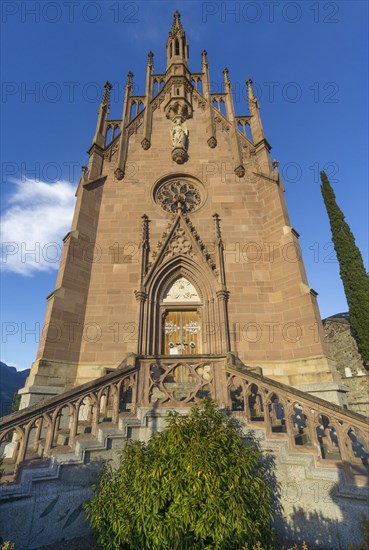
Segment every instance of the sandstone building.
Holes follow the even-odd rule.
[[[147,440],[155,431],[164,427],[168,408],[185,413],[209,394],[219,406],[239,420],[245,431],[254,430],[266,455],[272,452],[279,489],[275,492],[283,508],[275,522],[280,541],[306,542],[313,548],[347,549],[350,543],[360,544],[360,515],[368,510],[368,419],[347,409],[346,390],[326,343],[314,292],[308,285],[298,243],[298,234],[290,225],[277,161],[272,162],[251,80],[247,81],[249,115],[235,114],[229,70],[223,70],[223,92],[212,92],[207,54],[202,52],[201,73],[190,73],[188,41],[176,12],[166,45],[166,74],[155,74],[153,53],[148,54],[145,95],[133,95],[133,74],[128,74],[121,120],[109,119],[110,83],[106,82],[87,168],[83,168],[71,230],[66,236],[56,287],[48,299],[43,335],[36,358],[22,393],[22,410],[0,419],[0,454],[4,453],[4,473],[0,487],[0,537],[14,541],[18,550],[31,550],[87,534],[88,526],[83,515],[83,503],[91,496],[98,469],[106,459],[116,460],[129,439]]]
[[[89,153],[89,165],[85,168],[76,193],[77,202],[71,230],[64,239],[64,249],[55,290],[49,297],[44,327],[36,361],[22,393],[24,406],[94,379],[117,367],[128,353],[136,353],[139,357],[180,355],[194,358],[223,356],[232,351],[247,366],[261,368],[264,375],[338,403],[344,402],[344,393],[326,346],[315,293],[308,284],[298,243],[298,234],[291,226],[284,198],[284,189],[277,162],[271,160],[270,147],[263,130],[258,102],[254,94],[251,80],[247,80],[249,116],[235,114],[229,71],[224,69],[224,84],[222,93],[212,93],[207,52],[202,51],[201,73],[191,73],[189,63],[189,45],[177,12],[166,45],[166,74],[155,74],[153,53],[148,53],[145,96],[133,96],[133,74],[128,74],[121,120],[109,120],[109,100],[111,85],[107,82],[98,115],[95,135]]]

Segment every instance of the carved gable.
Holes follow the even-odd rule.
[[[185,257],[204,262],[217,279],[218,273],[215,263],[213,259],[188,216],[184,217],[180,211],[177,215],[168,231],[163,233],[163,237],[165,241],[159,241],[155,250],[152,254],[151,261],[148,263],[145,283],[149,280],[159,265],[176,257]]]

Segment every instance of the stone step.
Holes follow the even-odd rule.
[[[29,462],[21,469],[18,482],[3,486],[0,495],[4,517],[2,531],[2,536],[16,532],[17,510],[22,509],[25,517],[38,517],[38,531],[33,534],[32,548],[36,548],[45,543],[47,537],[49,542],[73,538],[74,534],[89,533],[82,511],[82,504],[92,496],[92,485],[96,483],[98,471],[106,460],[112,460],[115,466],[119,461],[119,451],[123,449],[129,439],[147,440],[156,431],[163,428],[165,424],[165,413],[146,409],[139,409],[136,416],[125,412],[120,415],[117,426],[108,421],[100,423],[95,437],[86,430],[76,437],[76,448],[73,452],[68,445],[56,445],[52,450],[54,457],[47,462],[40,460],[37,452],[31,453]],[[282,499],[286,512],[291,513],[297,497],[299,506],[305,506],[307,511],[312,507],[311,498],[320,498],[314,501],[314,506],[320,508],[323,514],[329,509],[332,516],[336,500],[342,500],[342,506],[350,507],[358,517],[367,504],[369,493],[369,487],[360,488],[348,485],[338,469],[326,463],[327,467],[317,466],[315,459],[316,449],[292,452],[284,433],[275,433],[270,437],[266,438],[265,430],[256,424],[251,430],[249,426],[244,426],[245,434],[251,431],[259,439],[262,450],[271,452],[275,458],[278,480],[282,481]],[[26,541],[18,540],[17,549],[24,550],[31,548]],[[331,499],[328,489],[334,487],[334,504]],[[62,435],[59,441],[65,442]]]

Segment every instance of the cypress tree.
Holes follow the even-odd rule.
[[[343,213],[337,204],[335,195],[327,176],[324,171],[320,173],[321,179],[321,190],[329,218],[333,242],[339,264],[340,274],[343,284],[349,309],[350,318],[350,322],[355,335],[362,358],[366,367],[369,368],[369,278],[366,272],[360,251],[356,245],[354,237],[347,222],[345,221]]]

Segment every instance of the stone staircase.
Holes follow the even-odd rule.
[[[45,545],[86,535],[90,532],[83,513],[83,503],[92,496],[92,485],[96,482],[100,468],[106,460],[119,461],[119,453],[130,439],[145,441],[155,432],[164,428],[167,409],[175,409],[186,415],[196,399],[196,391],[204,392],[204,379],[187,390],[195,397],[185,400],[179,391],[182,401],[173,401],[176,365],[164,361],[162,379],[147,380],[141,374],[151,372],[138,358],[131,358],[113,372],[99,379],[32,406],[0,420],[2,448],[5,452],[4,473],[0,489],[0,537],[15,541],[17,550],[35,549]],[[252,430],[259,440],[265,456],[271,457],[278,482],[275,491],[283,508],[276,520],[277,531],[284,540],[307,541],[312,548],[347,548],[350,542],[360,541],[359,521],[361,512],[367,512],[369,502],[367,437],[368,426],[365,418],[317,398],[271,380],[223,358],[228,412],[239,420],[245,432]],[[212,397],[224,408],[224,398],[212,385],[211,370],[214,366],[209,359],[204,369],[204,362],[191,360],[187,365],[194,376],[205,372]],[[164,382],[170,371],[170,385]],[[162,403],[157,403],[157,395],[162,395]],[[150,395],[155,395],[156,402],[150,402]]]

